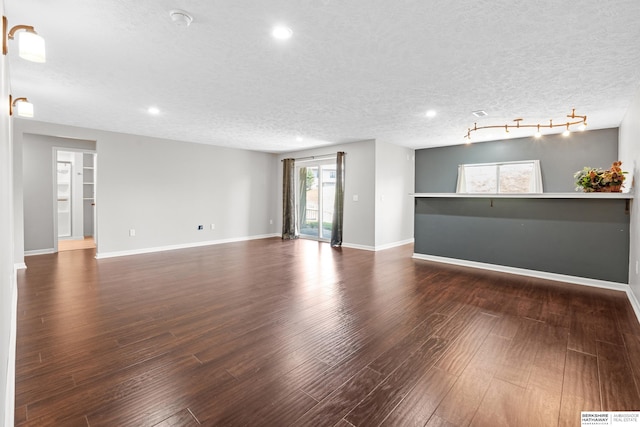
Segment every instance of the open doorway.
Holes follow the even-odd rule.
[[[95,248],[97,243],[95,226],[96,220],[95,206],[96,196],[96,153],[91,151],[55,149],[55,203],[55,224],[57,247],[58,251]]]

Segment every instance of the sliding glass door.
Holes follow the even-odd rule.
[[[336,174],[336,166],[334,160],[322,162],[303,163],[297,167],[297,203],[300,237],[310,238],[322,240],[330,240],[331,236],[334,206]]]

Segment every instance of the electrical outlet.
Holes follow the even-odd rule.
[[[359,196],[356,194],[353,195],[353,200],[354,202],[358,202],[359,200]]]
[[[213,223],[212,222],[210,227],[212,231],[213,230],[215,229],[215,224]]]
[[[135,229],[130,229],[129,232],[129,236],[131,237],[135,237],[136,233]]]
[[[270,225],[274,224],[273,223],[273,219],[270,219],[269,222]]]
[[[198,225],[197,228],[199,230],[203,230],[203,225]]]

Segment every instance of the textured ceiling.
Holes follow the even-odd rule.
[[[640,0],[566,2],[562,1],[462,0],[454,2],[415,0],[216,0],[4,0],[10,26],[21,24],[34,25],[47,42],[47,63],[35,64],[18,58],[16,41],[9,42],[12,95],[28,97],[35,106],[37,120],[113,131],[263,151],[278,152],[369,139],[418,148],[462,143],[468,126],[506,123],[519,116],[535,123],[562,120],[575,106],[577,114],[588,114],[590,129],[618,126],[640,84]],[[169,17],[170,9],[187,9],[195,18],[190,28],[174,25]],[[274,40],[269,33],[276,23],[286,23],[294,32],[288,41]],[[478,131],[475,140],[501,139],[504,134]],[[151,104],[160,108],[162,114],[152,117],[145,112]],[[490,115],[478,120],[470,112],[485,109]],[[429,108],[439,112],[434,119],[424,117]]]

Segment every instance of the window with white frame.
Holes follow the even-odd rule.
[[[542,193],[543,191],[539,160],[475,164],[467,164],[459,165],[458,172],[457,193]]]

